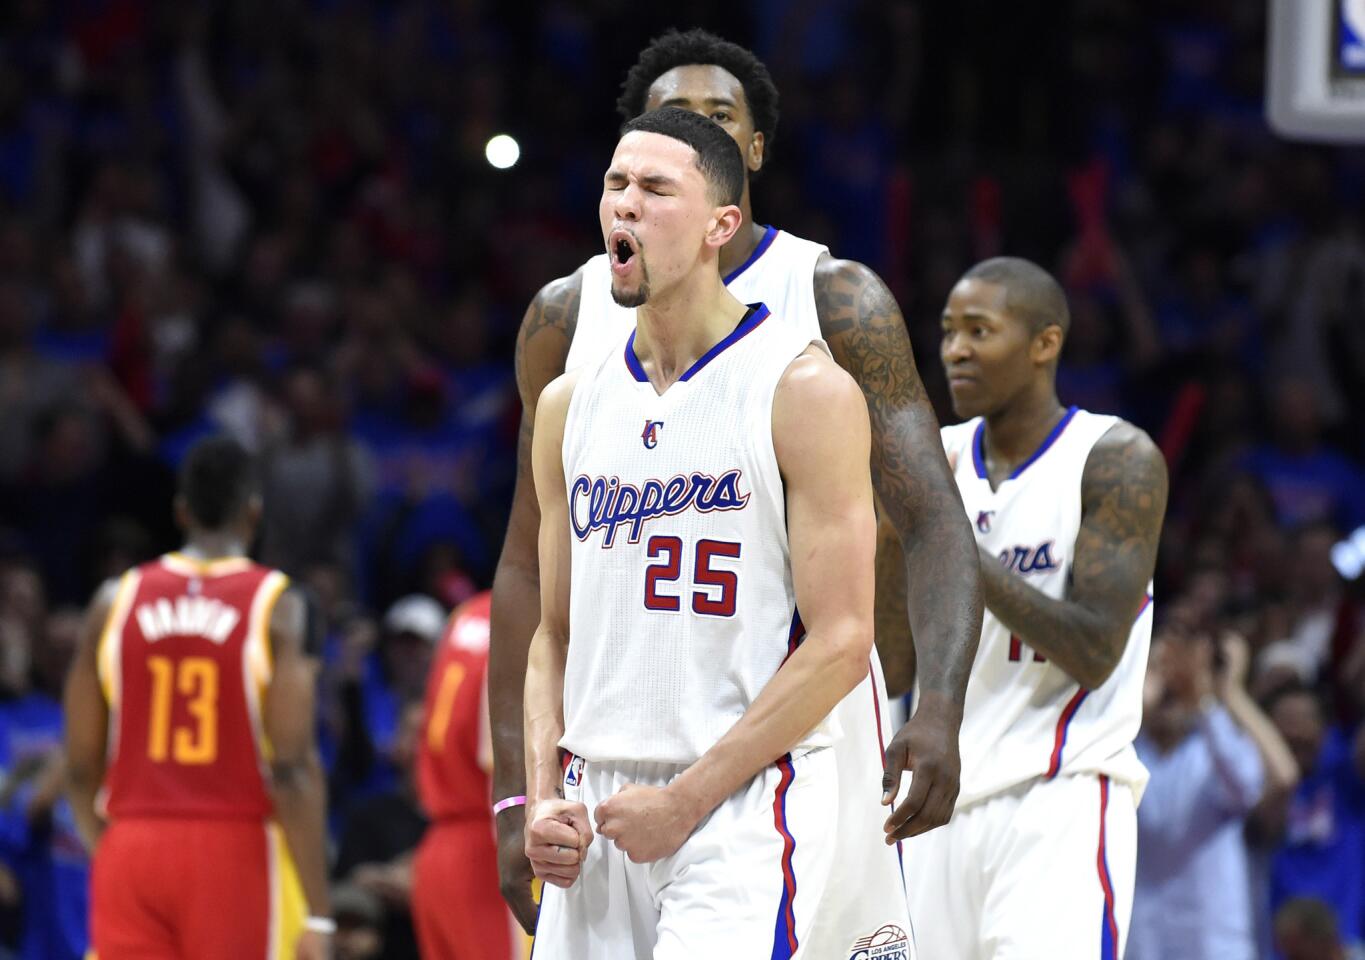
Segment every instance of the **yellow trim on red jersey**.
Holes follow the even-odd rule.
[[[238,556],[200,559],[188,556],[176,550],[162,556],[161,563],[168,569],[183,576],[209,578],[242,572],[251,568],[253,563],[250,558]]]
[[[141,576],[137,568],[125,572],[121,578],[101,632],[96,651],[98,679],[107,705],[111,710],[117,709],[121,684],[120,665],[122,634]]]
[[[269,945],[267,955],[270,960],[294,960],[298,941],[302,934],[307,916],[307,905],[297,871],[282,830],[276,822],[266,824],[270,875],[269,887],[270,891]]]

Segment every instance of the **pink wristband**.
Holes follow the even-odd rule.
[[[504,810],[517,806],[525,805],[527,800],[526,795],[508,797],[493,804],[492,810],[495,816]]]

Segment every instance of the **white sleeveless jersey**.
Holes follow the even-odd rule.
[[[769,226],[750,258],[723,279],[730,292],[743,303],[765,303],[772,312],[770,323],[786,326],[811,340],[821,338],[813,290],[814,264],[828,248]],[[636,309],[619,307],[611,297],[609,256],[602,254],[587,261],[582,267],[582,286],[577,325],[566,361],[566,369],[571,370],[619,345],[636,326]]]
[[[1029,780],[1079,773],[1103,774],[1130,785],[1139,800],[1148,777],[1132,746],[1141,722],[1143,688],[1152,626],[1151,584],[1133,626],[1122,658],[1111,677],[1096,690],[1086,690],[1060,668],[1042,659],[986,609],[979,648],[968,685],[960,741],[962,768],[959,808]],[[1082,513],[1081,478],[1092,447],[1119,419],[1072,408],[1035,454],[993,491],[986,476],[983,448],[985,423],[979,418],[941,430],[949,459],[956,455],[955,477],[978,543],[1014,573],[1051,598],[1066,597]]]
[[[760,303],[722,340],[659,396],[634,353],[634,331],[582,370],[566,415],[563,460],[572,527],[570,629],[564,688],[564,748],[593,761],[693,762],[732,727],[801,639],[788,548],[783,485],[771,437],[773,393],[782,374],[812,340],[783,325]],[[822,724],[795,753],[830,742]]]

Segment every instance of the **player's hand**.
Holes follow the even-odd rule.
[[[513,806],[496,814],[498,849],[498,868],[501,894],[519,924],[528,935],[534,935],[538,914],[538,907],[533,896],[532,885],[534,874],[526,853],[525,806]]]
[[[296,960],[328,960],[332,957],[331,936],[313,931],[304,931],[298,939],[295,952]]]
[[[598,804],[595,813],[598,834],[610,840],[634,862],[641,863],[657,861],[675,853],[693,832],[700,818],[682,796],[666,788],[626,784],[619,792]]]
[[[564,888],[571,886],[576,880],[593,837],[587,810],[583,804],[558,798],[553,798],[536,802],[535,809],[528,812],[525,836],[525,853],[536,875],[545,882]]]
[[[895,735],[885,751],[882,805],[895,805],[903,772],[912,770],[911,784],[903,801],[894,807],[884,824],[887,844],[918,835],[948,823],[960,788],[960,761],[958,735],[961,719],[961,708],[942,698],[923,695],[915,714]]]

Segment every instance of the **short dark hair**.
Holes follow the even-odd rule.
[[[226,435],[220,434],[199,440],[190,448],[179,470],[178,490],[195,522],[210,530],[219,530],[236,521],[258,490],[258,480],[253,459],[246,449],[236,440]]]
[[[975,279],[1000,285],[1006,290],[1006,309],[1014,316],[1027,324],[1033,334],[1050,325],[1059,325],[1064,335],[1069,329],[1070,319],[1067,299],[1059,283],[1045,270],[1031,261],[1016,257],[995,257],[974,265],[962,279]]]
[[[779,120],[779,94],[767,67],[749,50],[702,29],[680,32],[674,29],[654,38],[641,52],[623,81],[616,107],[623,119],[628,120],[644,112],[649,89],[660,76],[677,67],[691,65],[716,65],[727,71],[740,82],[755,129],[764,135],[764,156],[770,158]]]
[[[722,205],[739,204],[744,186],[744,164],[738,145],[720,126],[697,114],[675,107],[670,107],[637,116],[623,127],[622,136],[635,132],[653,133],[673,138],[690,146],[696,152],[696,165],[706,180],[714,198]]]

